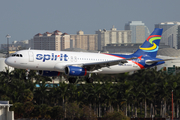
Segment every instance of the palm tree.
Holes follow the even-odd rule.
[[[112,82],[106,82],[102,85],[104,86],[102,90],[102,95],[101,96],[103,101],[106,105],[105,106],[109,107],[110,112],[113,112],[113,102],[116,98],[117,95],[115,95],[116,92],[113,86]]]
[[[59,103],[59,99],[61,99],[59,96],[58,85],[54,85],[48,90],[50,90],[49,93],[49,100],[48,100],[50,105],[52,106],[61,105]]]
[[[137,97],[142,99],[143,102],[144,100],[144,112],[145,110],[144,114],[145,112],[144,116],[146,119],[147,115],[147,100],[149,101],[153,92],[152,90],[155,85],[153,83],[152,85],[154,78],[157,76],[153,75],[153,71],[155,70],[152,69],[145,69],[147,70],[143,70],[139,71],[132,76],[134,76],[133,79],[137,81],[138,85],[137,83],[138,86],[135,86],[139,88],[135,88],[138,90],[136,91],[140,93],[135,95],[140,97]]]
[[[115,86],[115,90],[117,93],[118,106],[119,106],[121,110],[123,106],[125,106],[124,109],[125,109],[125,113],[127,116],[127,104],[133,102],[130,100],[133,100],[129,97],[131,97],[130,93],[132,89],[133,88],[132,83],[129,78],[129,76],[126,72],[123,76],[124,76],[123,78],[121,77],[118,79],[116,80],[119,81]],[[120,75],[122,75],[121,73]],[[119,112],[119,109],[118,110]]]
[[[13,75],[12,74],[12,70],[11,73],[7,67],[6,70],[7,71],[2,71],[0,75],[1,83],[7,83],[11,82],[11,79]]]
[[[9,90],[9,95],[11,98],[14,104],[15,101],[16,102],[23,102],[23,93],[26,88],[25,85],[24,80],[21,80],[14,78],[8,85],[10,89]]]
[[[179,109],[180,95],[179,93],[180,89],[180,83],[179,78],[180,80],[180,74],[178,74],[180,73],[176,74],[175,79],[177,83],[176,89],[174,91],[174,95],[177,107],[175,108],[177,108],[176,113],[177,113],[176,117],[179,118]]]
[[[39,104],[43,104],[47,102],[48,103],[47,101],[49,93],[48,89],[49,87],[47,83],[45,82],[50,81],[51,81],[51,79],[47,77],[39,76],[38,79],[36,77],[37,81],[36,79],[36,84],[40,86],[38,87],[37,87],[35,91],[33,92],[35,92],[34,97],[37,103]]]
[[[60,98],[59,101],[60,102],[62,102],[63,110],[64,108],[65,113],[64,117],[66,118],[66,105],[67,107],[66,103],[67,103],[70,96],[69,93],[70,92],[69,89],[69,84],[67,84],[63,82],[64,83],[59,82],[59,86],[57,87],[58,97]]]
[[[160,101],[158,102],[161,103],[163,102],[164,103],[163,111],[162,109],[162,104],[160,107],[160,112],[162,117],[165,117],[166,109],[166,103],[170,96],[168,95],[170,95],[170,91],[171,91],[169,88],[170,84],[169,83],[169,79],[171,75],[165,74],[166,73],[161,73],[161,75],[157,81],[157,89],[158,89],[156,93],[157,96]]]

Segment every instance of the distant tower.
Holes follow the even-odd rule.
[[[179,38],[180,34],[180,22],[161,22],[163,23],[155,24],[155,28],[163,28],[163,32],[161,40],[161,43],[165,43],[165,45],[169,45],[171,48],[180,49],[180,36]]]
[[[131,42],[134,43],[143,43],[145,40],[150,34],[149,29],[144,25],[146,24],[142,23],[142,21],[130,21],[129,23],[125,24],[125,30],[131,30]]]

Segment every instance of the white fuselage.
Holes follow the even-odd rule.
[[[94,63],[104,61],[109,61],[111,60],[124,59],[120,57],[107,54],[99,53],[76,52],[59,51],[31,50],[23,50],[15,53],[14,56],[12,56],[6,59],[6,64],[13,67],[22,69],[39,70],[44,70],[55,71],[64,72],[64,68],[67,66],[76,65],[80,65],[86,63]],[[129,60],[127,61],[129,62],[122,65],[115,65],[107,67],[104,67],[98,70],[92,71],[93,72],[103,73],[108,74],[120,73],[138,70],[142,69],[134,62],[135,61]]]

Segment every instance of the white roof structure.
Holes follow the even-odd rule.
[[[0,101],[0,107],[3,106],[4,107],[8,107],[13,106],[13,104],[9,104],[9,101]]]
[[[180,57],[180,49],[166,48],[162,48],[164,49],[159,49],[157,55],[160,55],[174,57]]]

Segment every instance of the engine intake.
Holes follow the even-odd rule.
[[[65,73],[66,75],[75,76],[85,76],[87,74],[87,70],[84,68],[73,66],[69,66],[65,67]]]

